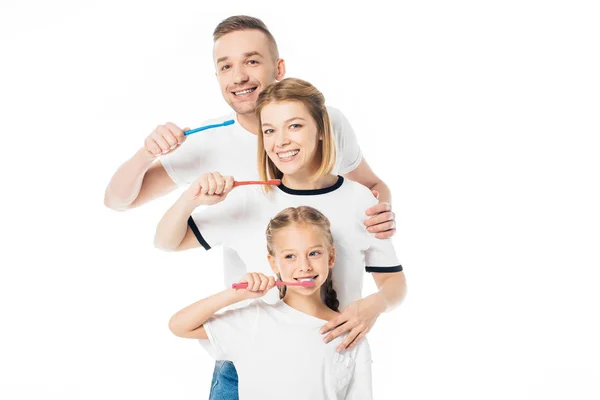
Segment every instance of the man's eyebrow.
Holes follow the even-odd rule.
[[[245,58],[246,57],[249,57],[257,55],[257,56],[265,58],[257,51],[252,51],[250,52],[244,53]]]
[[[260,53],[257,51],[251,51],[243,54],[244,57],[246,58],[254,56],[258,56],[264,58],[264,56]],[[217,59],[216,62],[218,64],[221,62],[227,61],[229,57],[228,56],[224,56]]]

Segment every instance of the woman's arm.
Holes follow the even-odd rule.
[[[185,250],[200,246],[192,231],[188,226],[188,219],[193,211],[200,205],[214,205],[224,200],[232,189],[234,180],[231,176],[223,177],[217,172],[204,174],[195,181],[190,186],[179,198],[175,203],[165,214],[159,223],[156,230],[154,243],[157,248],[168,251]]]
[[[248,289],[228,289],[192,304],[179,311],[171,317],[169,324],[169,328],[174,335],[185,338],[208,339],[203,324],[220,310],[231,305],[247,299],[251,299],[261,297],[275,286],[275,278],[266,276],[258,273],[248,273],[240,282],[248,282]]]

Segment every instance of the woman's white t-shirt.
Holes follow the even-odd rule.
[[[239,378],[239,396],[241,400],[252,399],[325,400],[341,399],[352,400],[372,400],[371,354],[368,341],[364,338],[356,348],[339,353],[335,349],[343,341],[344,335],[326,344],[318,330],[327,322],[294,309],[281,300],[272,305],[256,299],[245,307],[229,310],[214,316],[203,325],[209,339],[199,341],[216,360],[229,360],[234,362]]]
[[[187,222],[201,245],[207,250],[216,245],[223,245],[235,250],[245,265],[224,265],[225,282],[230,288],[232,283],[238,282],[247,272],[261,272],[268,276],[273,274],[267,258],[267,251],[265,231],[271,218],[287,207],[310,206],[317,209],[329,219],[336,253],[336,259],[332,275],[333,285],[336,290],[341,309],[362,297],[362,289],[365,272],[374,272],[385,273],[402,271],[391,239],[377,239],[374,234],[367,231],[364,222],[367,218],[365,211],[378,202],[369,189],[362,185],[339,176],[335,184],[326,188],[315,190],[293,190],[281,184],[265,195],[261,187],[251,186],[242,186],[234,189],[222,202],[192,214]],[[272,304],[279,299],[276,291],[270,291],[262,300]]]

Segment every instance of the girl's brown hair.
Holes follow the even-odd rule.
[[[266,230],[267,246],[268,252],[271,256],[275,256],[273,245],[274,237],[278,231],[288,227],[293,224],[305,224],[317,228],[321,230],[327,242],[328,250],[334,247],[334,243],[330,228],[330,222],[320,211],[308,206],[301,206],[299,207],[290,207],[283,210],[270,220]],[[334,311],[339,312],[339,302],[337,298],[337,294],[333,287],[331,272],[330,268],[326,282],[321,287],[321,298],[325,305]],[[282,300],[286,293],[286,286],[279,286],[280,296]],[[281,281],[281,276],[277,276]]]
[[[264,147],[261,112],[266,105],[274,102],[297,101],[304,105],[316,123],[319,135],[323,137],[319,142],[318,149],[321,159],[320,167],[311,179],[315,180],[332,172],[336,159],[336,152],[335,141],[329,115],[326,108],[324,95],[308,82],[295,78],[287,78],[270,85],[260,94],[257,101],[256,112],[259,121],[258,146],[257,152],[258,156],[258,168],[260,179],[264,180],[273,179],[281,179],[283,174],[268,157]],[[263,188],[267,191],[272,189],[267,185]]]

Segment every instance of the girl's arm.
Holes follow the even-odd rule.
[[[157,226],[154,242],[155,247],[168,251],[185,250],[200,246],[194,234],[188,226],[188,219],[193,211],[200,205],[211,205],[216,204],[224,200],[232,189],[234,180],[232,176],[224,177],[217,172],[204,174],[195,181],[190,186],[179,198],[175,203],[165,214]]]
[[[240,282],[248,282],[248,289],[228,289],[192,304],[179,311],[171,317],[169,324],[169,328],[174,335],[185,338],[208,339],[206,332],[203,325],[207,320],[216,314],[219,310],[244,300],[262,297],[272,288],[275,286],[275,278],[266,276],[259,273],[248,273]]]

